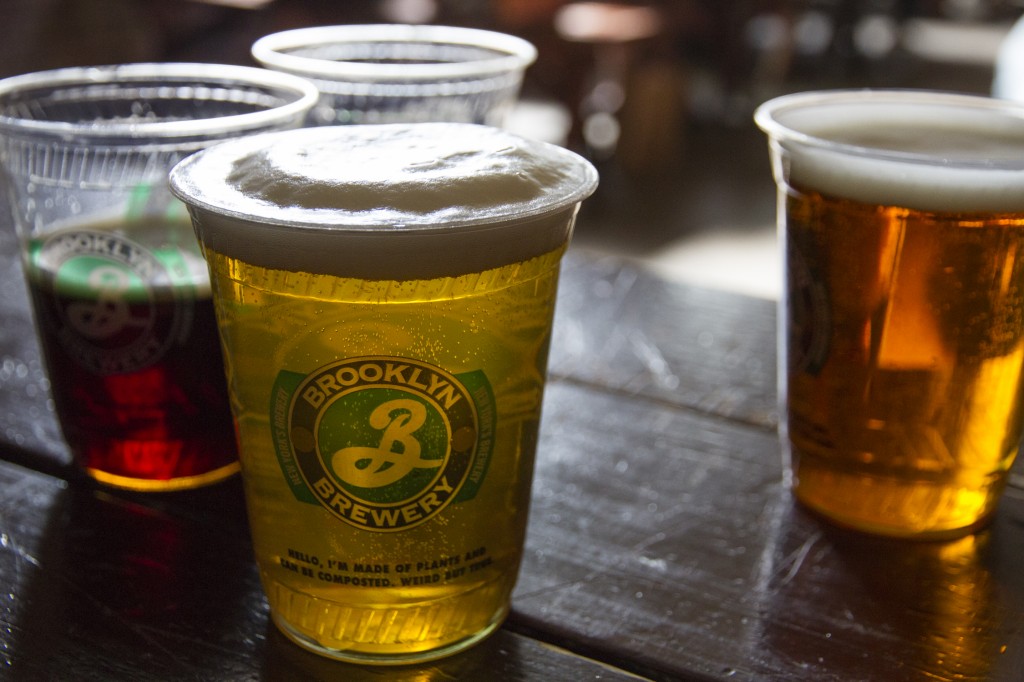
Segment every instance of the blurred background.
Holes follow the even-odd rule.
[[[649,0],[645,2],[572,2],[565,0],[0,0],[0,77],[55,67],[142,61],[200,61],[253,65],[248,48],[256,38],[275,31],[314,25],[397,22],[446,24],[499,30],[526,38],[538,46],[539,59],[527,72],[520,103],[508,125],[516,131],[573,148],[594,161],[603,176],[598,194],[586,204],[573,245],[629,258],[670,278],[771,298],[778,296],[779,274],[774,235],[774,194],[765,141],[750,119],[756,105],[784,92],[835,87],[907,87],[989,94],[997,70],[1007,71],[1008,54],[999,57],[1015,22],[1024,14],[1024,0]]]

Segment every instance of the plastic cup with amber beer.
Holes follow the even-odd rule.
[[[184,206],[168,192],[167,174],[177,160],[228,137],[299,126],[318,97],[315,88],[296,77],[255,68],[193,64],[134,64],[53,70],[0,80],[0,178],[9,198],[57,415],[69,447],[84,472],[107,485],[143,491],[179,490],[212,483],[236,473],[239,469],[206,268]]]
[[[241,449],[242,471],[256,556],[274,621],[289,638],[312,651],[339,659],[383,664],[422,661],[453,653],[481,639],[502,622],[517,575],[525,529],[559,267],[580,204],[595,188],[598,176],[590,164],[564,149],[474,124],[435,123],[312,128],[224,143],[185,160],[171,172],[172,190],[188,204],[208,262]]]
[[[779,233],[785,256],[785,284],[780,306],[780,422],[787,474],[798,501],[842,526],[883,535],[927,539],[953,538],[981,528],[992,518],[1021,440],[1024,367],[1024,107],[987,98],[918,91],[834,91],[784,96],[761,105],[754,118],[768,136],[779,197]]]

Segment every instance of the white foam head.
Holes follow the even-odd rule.
[[[172,191],[189,205],[201,241],[208,249],[271,268],[370,278],[424,278],[473,272],[522,260],[556,249],[568,239],[578,204],[595,190],[598,174],[588,162],[561,147],[526,139],[492,127],[455,123],[426,123],[312,128],[240,138],[200,152],[179,164],[171,173]]]
[[[1024,107],[988,98],[930,92],[891,91],[842,91],[806,93],[778,98],[761,106],[755,114],[756,123],[770,136],[776,177],[787,184],[868,203],[933,211],[974,212],[979,211],[1024,212]]]

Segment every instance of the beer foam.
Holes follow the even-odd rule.
[[[866,203],[939,212],[1024,212],[1024,108],[979,97],[907,92],[881,91],[866,94],[857,92],[813,93],[784,97],[763,106],[756,115],[757,122],[783,152],[775,170],[788,184]]]
[[[246,137],[209,148],[180,163],[171,174],[172,190],[190,206],[199,236],[207,248],[249,262],[273,268],[376,278],[461,274],[515,262],[557,249],[568,240],[578,204],[596,188],[598,174],[588,162],[567,150],[486,126],[450,123],[424,123],[311,128]]]

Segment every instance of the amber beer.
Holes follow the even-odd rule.
[[[800,501],[838,523],[866,531],[905,537],[954,537],[984,525],[994,511],[1021,439],[1024,350],[1024,126],[1021,111],[977,98],[935,98],[918,92],[822,96],[803,95],[767,104],[759,113],[759,123],[772,135],[782,211],[780,229],[786,256],[786,286],[781,318],[780,390],[784,444],[790,459],[793,491]],[[786,136],[788,126],[811,138],[797,141]]]
[[[187,220],[149,219],[127,223],[123,221],[72,226],[29,241],[25,265],[43,354],[51,376],[51,391],[64,434],[79,464],[95,479],[116,487],[152,491],[189,488],[218,481],[238,471],[237,452],[206,268]]]
[[[256,556],[274,621],[287,636],[312,651],[339,659],[384,664],[429,660],[467,647],[496,629],[507,613],[522,553],[559,266],[580,202],[596,185],[596,172],[574,154],[492,129],[464,124],[422,124],[312,129],[223,145],[183,163],[172,172],[172,187],[191,207],[209,265],[240,443],[242,468]]]

